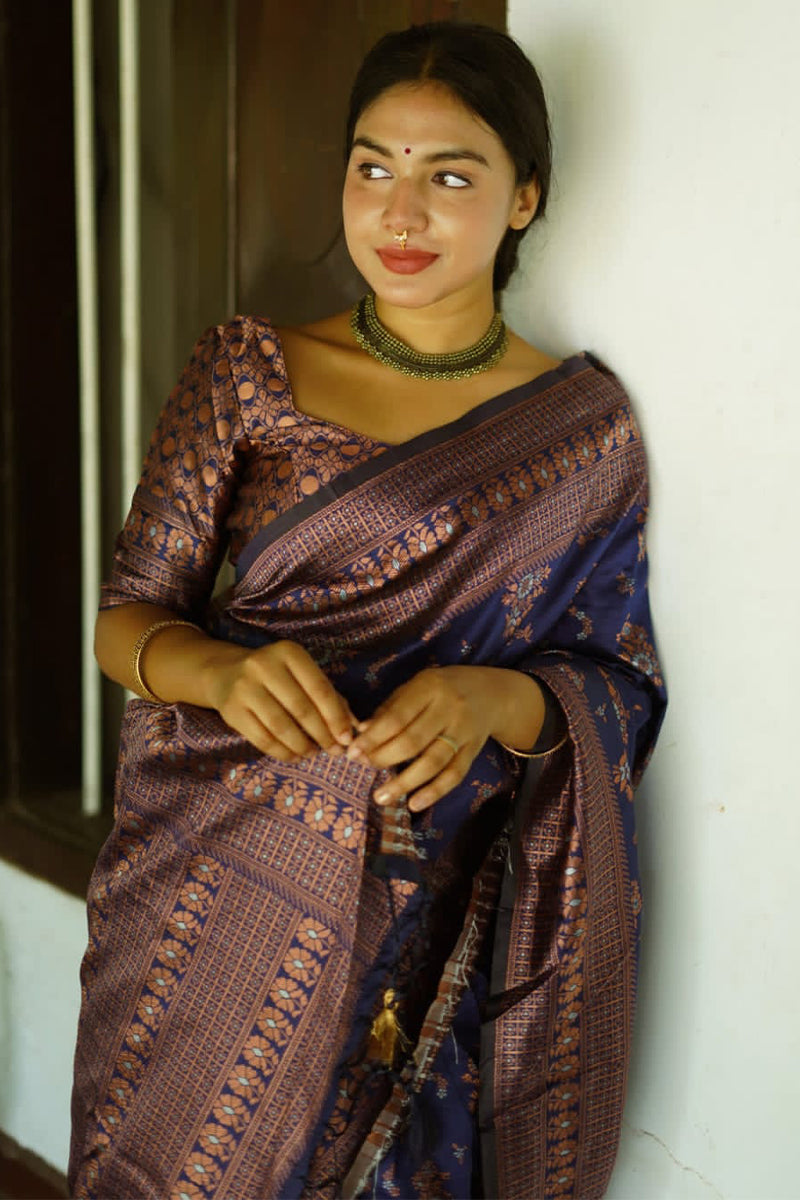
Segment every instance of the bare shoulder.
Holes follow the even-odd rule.
[[[278,329],[295,408],[307,415],[386,443],[399,443],[460,417],[467,411],[490,398],[531,381],[560,365],[558,361],[510,332],[508,353],[490,371],[448,383],[439,383],[433,396],[429,382],[400,374],[361,350],[350,328],[349,310],[312,323]]]
[[[507,354],[507,360],[510,368],[517,370],[528,379],[533,379],[542,374],[559,366],[562,360],[555,358],[527,342],[516,334],[509,330],[509,348]]]
[[[342,357],[342,351],[348,359],[354,352],[360,358],[353,336],[350,323],[351,311],[347,310],[314,322],[302,325],[280,328],[278,333],[289,356],[300,366],[308,362],[334,362]],[[509,346],[503,365],[506,370],[524,380],[530,380],[560,365],[560,360],[537,348],[509,330]]]
[[[350,310],[302,325],[281,327],[277,331],[283,345],[293,351],[293,357],[324,356],[340,350],[353,348],[353,340],[350,328]]]

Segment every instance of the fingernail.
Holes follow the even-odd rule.
[[[365,721],[356,722],[356,727],[360,732],[364,732],[368,727],[369,722]]]
[[[346,746],[350,745],[353,739],[350,731],[345,731],[338,734],[337,737],[337,741],[342,745]]]
[[[387,789],[380,789],[374,793],[374,798],[377,803],[384,804],[389,801],[391,794]]]
[[[355,744],[351,744],[346,751],[346,757],[351,760],[355,760],[363,758],[362,752]]]

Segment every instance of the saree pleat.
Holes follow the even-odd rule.
[[[646,587],[644,454],[627,399],[614,377],[584,355],[401,447],[388,447],[295,411],[277,337],[268,323],[243,318],[204,337],[163,413],[105,593],[106,605],[146,599],[200,620],[215,634],[252,647],[286,637],[305,646],[360,717],[367,717],[396,686],[427,666],[473,663],[528,671],[545,684],[568,724],[567,743],[527,770],[490,740],[458,787],[424,815],[379,811],[371,796],[384,772],[325,752],[291,765],[258,755],[213,712],[132,702],[125,717],[116,792],[116,824],[92,878],[73,1107],[74,1125],[70,1177],[75,1196],[192,1200],[313,1195],[445,1196],[596,1197],[604,1192],[616,1153],[633,1021],[640,908],[632,798],[663,714],[664,691],[652,639]],[[386,987],[397,985],[411,1042],[407,1055],[382,1072],[370,1059],[367,1034]],[[237,565],[237,586],[222,601],[208,605],[211,580],[227,545]]]

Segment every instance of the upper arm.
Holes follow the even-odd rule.
[[[141,476],[125,525],[116,541],[111,576],[103,588],[102,607],[138,601],[158,605],[183,614],[197,613],[209,598],[227,545],[226,522],[234,500],[240,466],[239,455],[246,438],[230,368],[217,329],[210,329],[199,341],[162,411],[150,441]]]

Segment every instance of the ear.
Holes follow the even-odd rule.
[[[520,230],[525,228],[533,220],[538,207],[541,191],[538,181],[535,176],[530,182],[517,187],[508,223],[510,228]]]

